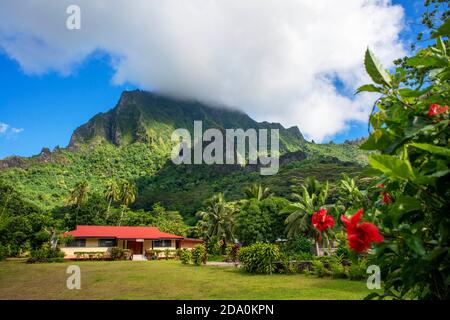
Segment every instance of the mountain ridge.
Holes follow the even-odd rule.
[[[203,121],[203,128],[232,129],[241,128],[245,130],[252,128],[257,129],[279,129],[283,151],[295,151],[294,144],[303,145],[306,141],[298,127],[286,128],[279,123],[257,122],[245,113],[233,108],[213,106],[194,101],[176,99],[146,91],[136,90],[123,92],[116,106],[112,109],[105,113],[99,113],[86,123],[77,128],[72,135],[68,147],[75,150],[80,144],[90,143],[109,142],[115,145],[124,145],[136,142],[149,142],[165,133],[165,140],[170,139],[171,131],[180,128],[185,128],[192,132],[194,121]],[[159,131],[151,129],[156,123]]]
[[[358,148],[358,144],[350,142],[342,144],[316,144],[305,140],[298,127],[284,128],[280,123],[257,122],[241,111],[214,107],[191,101],[182,101],[142,91],[127,91],[122,94],[116,106],[107,112],[97,114],[74,131],[67,148],[56,147],[53,151],[45,148],[36,156],[26,158],[13,156],[0,161],[0,180],[11,186],[28,201],[45,210],[53,211],[65,206],[70,193],[80,181],[88,181],[91,194],[101,197],[110,179],[126,179],[138,187],[138,196],[132,209],[149,210],[155,203],[160,203],[169,209],[181,212],[186,219],[193,221],[196,210],[200,209],[204,200],[218,192],[225,192],[228,199],[238,199],[243,188],[253,183],[262,183],[270,187],[276,195],[288,197],[291,191],[291,186],[300,183],[305,177],[315,176],[320,180],[337,181],[343,172],[350,175],[359,174],[367,161],[367,155]],[[192,132],[194,120],[203,120],[203,130],[208,128],[229,129],[280,129],[280,169],[278,175],[262,177],[256,164],[243,167],[238,165],[174,165],[169,157],[174,143],[169,140],[174,129],[185,128]]]

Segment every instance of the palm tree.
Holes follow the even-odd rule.
[[[116,181],[112,179],[108,181],[106,189],[104,194],[107,201],[108,201],[108,206],[106,219],[108,217],[110,213],[110,208],[113,201],[115,201],[115,202],[120,200],[120,193],[121,191],[117,182]]]
[[[295,203],[289,205],[282,210],[282,213],[288,213],[290,214],[285,221],[286,225],[286,232],[289,239],[301,233],[313,236],[316,240],[316,250],[318,253],[318,247],[317,234],[316,230],[312,227],[311,218],[314,212],[318,211],[321,207],[325,207],[326,201],[328,197],[329,183],[321,184],[313,178],[304,180],[306,183],[301,186],[302,190],[300,194],[294,193],[293,195],[298,201]]]
[[[120,185],[120,196],[119,198],[122,203],[122,209],[120,218],[119,222],[119,226],[120,226],[122,221],[124,212],[128,207],[130,204],[135,202],[137,194],[137,190],[136,186],[128,181],[123,181]]]
[[[76,225],[78,222],[78,214],[82,204],[86,199],[88,195],[89,189],[89,184],[87,180],[82,180],[84,181],[77,182],[72,190],[69,195],[68,202],[71,204],[76,205]]]
[[[209,237],[216,237],[224,241],[224,243],[229,242],[233,242],[235,238],[234,233],[234,208],[225,201],[223,193],[219,193],[204,202],[205,210],[197,212],[197,216],[202,219],[198,224],[199,230]]]
[[[268,198],[273,195],[272,194],[269,187],[265,187],[265,188],[260,184],[253,184],[252,186],[248,187],[246,187],[243,191],[247,198],[248,199],[255,199],[258,201]]]

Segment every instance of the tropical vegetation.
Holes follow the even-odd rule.
[[[414,49],[412,56],[398,60],[392,70],[385,70],[372,51],[367,49],[364,59],[365,68],[373,83],[361,86],[356,93],[367,92],[377,93],[369,123],[369,135],[366,139],[340,144],[316,144],[305,140],[297,128],[285,128],[277,124],[259,123],[238,111],[218,110],[200,104],[179,102],[142,92],[124,93],[117,107],[108,113],[96,116],[86,125],[76,130],[67,149],[48,150],[31,159],[11,158],[1,162],[0,179],[0,257],[29,256],[32,262],[55,261],[61,258],[57,249],[61,233],[81,224],[106,225],[157,226],[163,231],[205,239],[205,244],[190,250],[182,250],[177,254],[183,264],[205,265],[209,255],[223,256],[225,260],[240,263],[245,271],[258,274],[303,273],[320,277],[365,279],[368,265],[380,266],[383,292],[374,292],[367,298],[424,299],[450,299],[450,168],[450,92],[449,1],[426,0],[428,10],[422,17],[426,30],[417,37],[424,46]],[[193,114],[204,119],[205,123],[223,128],[227,126],[263,128],[281,128],[281,170],[276,176],[262,177],[251,166],[239,167],[218,165],[176,166],[168,160],[172,143],[166,138],[174,127],[190,127]]]

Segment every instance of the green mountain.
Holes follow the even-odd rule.
[[[227,108],[207,105],[198,102],[178,100],[139,90],[123,93],[116,107],[107,112],[96,115],[87,123],[75,130],[67,148],[45,149],[38,155],[30,158],[12,157],[0,161],[0,181],[10,185],[27,200],[46,210],[51,210],[64,205],[71,189],[81,180],[88,179],[91,193],[102,194],[109,178],[127,179],[138,185],[138,198],[132,209],[149,209],[155,203],[159,202],[170,209],[177,210],[189,221],[205,199],[217,192],[225,192],[229,200],[242,198],[242,189],[251,183],[260,182],[267,185],[278,195],[289,196],[292,185],[299,184],[306,176],[315,176],[321,180],[337,181],[343,172],[352,175],[359,174],[366,162],[366,155],[358,149],[358,142],[349,142],[342,144],[315,144],[306,141],[297,127],[285,128],[279,123],[256,122],[243,112]],[[232,128],[279,129],[280,135],[281,167],[279,173],[273,176],[261,176],[254,166],[247,167],[223,165],[174,165],[169,157],[173,144],[170,140],[173,129],[186,128],[192,132],[194,120],[203,120],[203,129],[216,128],[222,130]]]
[[[202,121],[204,130],[208,128],[215,128],[223,130],[230,128],[241,128],[245,130],[250,128],[259,129],[280,129],[280,148],[282,152],[295,151],[305,144],[305,140],[297,127],[285,128],[280,124],[267,122],[259,123],[250,118],[247,114],[240,111],[222,107],[213,107],[198,102],[177,100],[147,92],[137,90],[123,93],[116,107],[108,112],[99,114],[92,118],[89,122],[75,130],[70,142],[69,148],[75,149],[85,144],[95,145],[107,142],[119,146],[129,145],[138,142],[157,144],[163,143],[169,139],[173,131],[178,128],[185,128],[193,133],[194,121]]]

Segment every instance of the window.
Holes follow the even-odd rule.
[[[153,247],[171,247],[172,245],[172,241],[170,240],[159,240],[157,241],[153,241]]]
[[[74,239],[74,240],[66,245],[68,247],[86,247],[86,239]]]
[[[116,239],[99,239],[98,242],[98,247],[115,247],[116,245]]]

